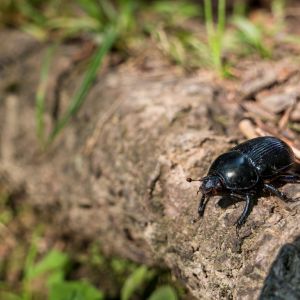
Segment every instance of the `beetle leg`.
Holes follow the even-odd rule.
[[[251,195],[250,194],[246,194],[244,199],[246,202],[244,209],[241,215],[236,223],[237,228],[240,228],[245,222],[247,217],[250,213],[253,206],[253,199]]]
[[[204,213],[205,207],[209,199],[208,197],[206,201],[205,200],[205,194],[203,194],[201,198],[199,203],[198,210],[199,217],[202,217]]]
[[[230,192],[230,197],[236,198],[242,200],[246,201],[245,200],[245,196],[240,195],[232,192],[231,194]]]
[[[295,200],[289,197],[284,193],[280,191],[272,185],[270,184],[266,184],[265,182],[264,187],[264,188],[272,194],[276,196],[285,202],[291,202]]]
[[[287,183],[300,183],[300,176],[296,174],[288,174],[284,175],[281,175],[276,178],[277,179],[281,181],[283,181]]]

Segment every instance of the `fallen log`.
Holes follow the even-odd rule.
[[[58,231],[70,233],[75,240],[85,239],[99,241],[104,252],[110,255],[117,254],[144,264],[166,266],[184,283],[197,299],[254,299],[258,297],[274,260],[283,244],[294,242],[299,232],[299,204],[284,204],[274,197],[261,198],[237,236],[234,224],[243,209],[243,202],[229,207],[223,201],[216,198],[208,203],[204,218],[196,222],[191,222],[197,215],[197,183],[188,184],[185,177],[203,177],[214,158],[235,144],[238,132],[231,117],[239,108],[234,103],[230,112],[226,110],[220,93],[226,92],[203,73],[186,74],[175,67],[151,61],[150,65],[135,66],[129,62],[114,69],[105,69],[98,77],[78,115],[71,121],[51,147],[43,151],[36,137],[34,95],[39,79],[39,69],[43,50],[29,53],[19,61],[2,69],[0,112],[0,124],[1,134],[0,181],[10,192],[21,191],[29,203],[37,209],[41,217],[50,217]],[[60,107],[63,111],[80,80],[81,73],[75,70],[60,90]],[[76,50],[76,45],[63,46],[54,61],[53,72]],[[53,97],[49,97],[47,105],[47,127],[53,123]],[[297,195],[297,186],[286,185],[285,190],[293,196]],[[295,251],[287,252],[295,257]],[[233,130],[229,135],[228,128]]]

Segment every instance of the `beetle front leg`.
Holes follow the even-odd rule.
[[[250,194],[246,194],[245,198],[244,199],[246,203],[243,211],[240,217],[236,223],[237,228],[239,228],[245,223],[246,219],[250,213],[252,209],[254,202],[252,196]]]
[[[209,199],[208,197],[206,201],[205,202],[206,197],[204,193],[201,197],[198,208],[198,211],[199,217],[202,217],[204,213],[205,207]]]

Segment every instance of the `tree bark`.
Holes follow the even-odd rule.
[[[0,181],[12,191],[24,191],[29,202],[44,216],[50,217],[62,232],[72,233],[74,240],[81,239],[98,240],[106,254],[117,254],[145,264],[167,266],[185,284],[197,299],[254,299],[258,297],[266,276],[281,247],[297,238],[300,223],[297,204],[283,204],[274,197],[261,198],[237,236],[234,224],[243,209],[243,202],[223,209],[219,207],[217,197],[208,203],[204,218],[194,223],[193,219],[197,217],[197,183],[188,184],[185,177],[201,177],[205,174],[214,158],[234,145],[238,134],[233,116],[238,115],[239,107],[234,103],[225,103],[226,91],[221,89],[207,73],[187,74],[145,52],[142,63],[129,62],[112,70],[107,68],[99,75],[78,115],[74,118],[51,147],[42,152],[36,136],[34,100],[44,46],[36,45],[37,51],[32,51],[20,60],[9,50],[1,49],[0,57],[14,55],[15,61],[1,69],[1,81],[0,122],[1,136]],[[59,106],[62,111],[67,105],[82,76],[80,65],[70,73],[60,89]],[[64,64],[78,49],[77,45],[62,46],[56,55],[51,72],[50,89],[54,86],[54,80]],[[53,124],[53,109],[55,98],[49,95],[47,106],[47,128]],[[285,189],[294,196],[298,187],[286,185]]]

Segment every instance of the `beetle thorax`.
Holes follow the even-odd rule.
[[[221,191],[223,186],[219,177],[214,175],[210,175],[205,177],[204,176],[202,184],[200,188],[203,194],[209,194],[214,195],[218,193],[218,191]]]

